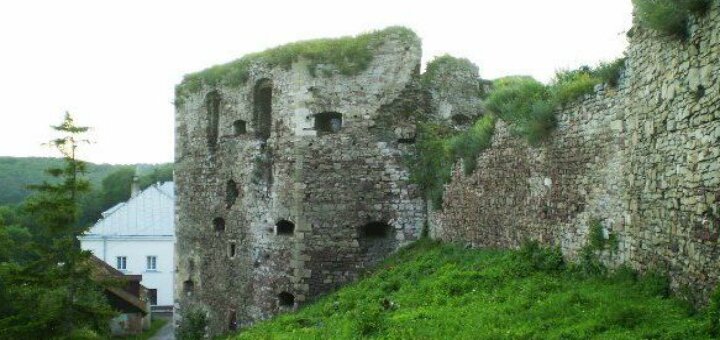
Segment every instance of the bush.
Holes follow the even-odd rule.
[[[701,15],[705,13],[711,4],[711,0],[633,0],[640,25],[657,31],[667,35],[686,38],[688,34],[687,29],[690,14]]]
[[[177,335],[179,340],[192,340],[203,339],[205,336],[205,331],[207,324],[207,319],[206,315],[203,311],[195,309],[187,311],[184,313],[177,329]]]
[[[594,70],[595,75],[604,83],[612,87],[618,87],[620,78],[625,69],[626,65],[626,58],[619,58],[614,61],[607,63],[606,62],[600,63],[598,67]]]
[[[595,85],[599,84],[601,80],[593,74],[592,70],[589,67],[585,66],[578,69],[578,70],[558,72],[550,88],[553,100],[558,105],[565,105],[580,98],[585,95],[593,92]]]
[[[432,123],[420,123],[418,126],[418,134],[417,151],[413,157],[409,160],[410,176],[411,182],[417,184],[436,209],[440,208],[442,203],[442,197],[445,184],[450,181],[453,161],[447,139],[451,132],[450,129],[441,125]]]
[[[539,242],[535,240],[525,240],[517,254],[518,258],[534,270],[545,271],[556,271],[564,268],[564,261],[562,253],[559,247],[545,248],[540,246]]]
[[[495,121],[493,117],[488,115],[475,122],[471,128],[464,132],[450,139],[450,147],[453,159],[463,159],[464,174],[469,175],[474,171],[476,167],[478,155],[491,145],[491,141],[494,131],[494,125]]]
[[[531,145],[536,145],[543,141],[552,131],[556,125],[556,119],[554,113],[554,106],[547,86],[529,77],[511,77],[497,80],[494,85],[495,89],[488,98],[487,103],[488,109],[496,113],[498,117],[509,123],[513,132],[526,138]]]

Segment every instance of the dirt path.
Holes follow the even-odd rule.
[[[149,339],[150,340],[173,340],[176,338],[174,337],[173,322],[171,318],[154,336]]]

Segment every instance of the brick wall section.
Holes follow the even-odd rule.
[[[720,72],[720,12],[715,4],[706,16],[692,22],[690,40],[683,42],[634,27],[628,52],[628,68],[619,89],[599,88],[594,94],[558,111],[559,126],[546,144],[536,148],[528,147],[524,141],[509,135],[507,127],[500,123],[491,148],[480,155],[476,172],[466,177],[456,170],[445,192],[443,211],[431,213],[431,233],[435,238],[466,243],[479,247],[517,248],[526,237],[562,247],[563,252],[572,258],[587,242],[588,224],[591,219],[600,219],[606,232],[619,235],[619,250],[599,254],[611,267],[624,263],[641,270],[656,269],[666,271],[671,275],[673,288],[690,287],[700,298],[705,297],[714,288],[720,274],[718,239],[720,228],[720,86],[717,79]]]

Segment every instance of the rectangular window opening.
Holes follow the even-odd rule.
[[[126,270],[127,268],[127,260],[126,256],[118,256],[116,259],[116,268],[119,270]]]
[[[157,257],[155,256],[147,256],[147,260],[146,267],[147,270],[157,270],[156,262]]]

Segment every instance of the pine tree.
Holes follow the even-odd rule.
[[[4,289],[2,296],[12,301],[12,314],[0,316],[0,337],[7,336],[11,338],[67,338],[79,333],[87,333],[89,329],[100,334],[107,331],[109,319],[113,314],[102,292],[102,287],[91,278],[90,252],[82,251],[77,237],[86,231],[87,227],[78,226],[76,222],[79,215],[78,202],[80,195],[89,191],[89,183],[83,176],[87,164],[77,158],[78,146],[87,142],[82,136],[89,128],[76,125],[68,112],[60,125],[51,127],[61,135],[47,144],[59,151],[63,156],[64,166],[60,168],[51,168],[46,171],[54,179],[31,187],[36,193],[26,201],[25,207],[34,220],[32,246],[36,256],[27,263],[10,262],[0,264],[0,289]]]

